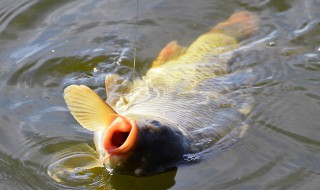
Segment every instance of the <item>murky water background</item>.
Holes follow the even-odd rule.
[[[128,76],[131,71],[119,65],[132,67],[135,26],[136,2],[124,0],[1,0],[0,11],[0,189],[169,189],[320,189],[320,183],[320,34],[320,0],[250,0],[228,1],[208,0],[192,1],[140,0],[137,42],[137,72],[143,74],[163,46],[171,40],[177,40],[183,45],[187,45],[215,24],[225,19],[237,10],[245,9],[256,13],[261,16],[261,28],[258,34],[242,43],[249,45],[250,49],[237,57],[239,64],[251,65],[258,77],[254,87],[256,103],[254,110],[248,117],[250,127],[244,138],[234,145],[224,150],[209,150],[203,153],[201,162],[190,165],[184,165],[161,174],[149,177],[140,178],[123,175],[110,175],[104,170],[87,171],[83,176],[70,176],[59,183],[49,177],[47,170],[56,154],[64,148],[83,143],[92,144],[92,134],[78,125],[68,112],[62,96],[63,88],[70,84],[85,84],[102,93],[105,73],[116,71]]]

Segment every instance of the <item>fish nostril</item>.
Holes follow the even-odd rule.
[[[129,132],[115,132],[112,136],[111,140],[111,144],[115,146],[115,147],[119,147],[123,145],[127,139],[128,135],[129,137]]]

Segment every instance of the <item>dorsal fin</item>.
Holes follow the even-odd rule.
[[[153,63],[151,68],[154,68],[159,66],[171,60],[174,60],[179,58],[179,57],[185,53],[186,49],[185,47],[181,46],[176,42],[178,41],[171,41],[161,50],[158,56]]]
[[[101,97],[100,97],[92,90],[88,87],[83,85],[72,85],[67,87],[64,91],[64,98],[69,109],[71,113],[78,122],[85,128],[91,131],[97,131],[102,130],[109,126],[113,121],[116,117],[115,114],[117,114],[108,104],[103,101]]]

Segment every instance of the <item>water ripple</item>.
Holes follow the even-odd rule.
[[[25,1],[19,0],[14,0],[10,1],[7,1],[3,3],[1,3],[0,8],[0,34],[12,20],[16,18],[16,16],[28,9],[30,7],[38,1],[34,0],[23,0]]]
[[[79,126],[69,113],[63,100],[62,92],[65,87],[71,84],[85,84],[96,90],[100,94],[104,94],[104,76],[108,73],[117,73],[128,78],[136,77],[131,68],[132,64],[134,38],[136,1],[118,0],[105,1],[101,0],[71,1],[59,0],[2,0],[0,7],[0,105],[0,189],[170,189],[318,189],[320,172],[320,138],[319,117],[320,109],[319,9],[320,3],[316,0],[293,1],[285,0],[242,0],[226,3],[222,1],[168,1],[164,0],[144,1],[139,10],[137,45],[137,73],[144,73],[161,48],[169,41],[176,40],[185,45],[236,10],[249,10],[261,16],[261,28],[258,34],[242,43],[231,66],[232,71],[250,67],[257,79],[254,83],[253,91],[256,102],[246,121],[247,131],[240,140],[230,146],[208,149],[201,154],[200,161],[187,166],[183,165],[158,175],[140,178],[118,174],[110,175],[102,168],[85,170],[76,167],[94,158],[89,153],[79,152],[74,146],[85,143],[92,146],[92,134]],[[81,159],[74,163],[75,169],[57,167],[76,159]],[[69,147],[73,149],[68,153],[62,151]],[[204,129],[200,134],[211,132]],[[242,82],[237,77],[233,82]],[[211,95],[204,99],[209,102]],[[189,117],[197,117],[194,113]],[[183,120],[185,116],[178,118]]]

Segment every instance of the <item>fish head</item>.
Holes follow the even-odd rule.
[[[187,153],[189,145],[187,138],[182,133],[174,124],[165,120],[166,119],[150,116],[120,115],[116,112],[93,91],[89,87],[82,85],[71,85],[64,90],[64,97],[67,105],[71,113],[78,122],[86,129],[95,132],[94,140],[97,152],[101,161],[109,171],[127,173],[132,173],[138,175],[149,174],[158,172],[167,168],[173,163],[182,158],[184,153]]]
[[[186,151],[188,146],[188,142],[186,138],[177,128],[172,126],[166,122],[161,122],[158,120],[145,120],[145,119],[136,121],[120,116],[105,130],[102,141],[102,146],[105,153],[103,161],[104,165],[109,171],[116,172],[129,173],[137,175],[148,175],[165,169],[180,159]]]

